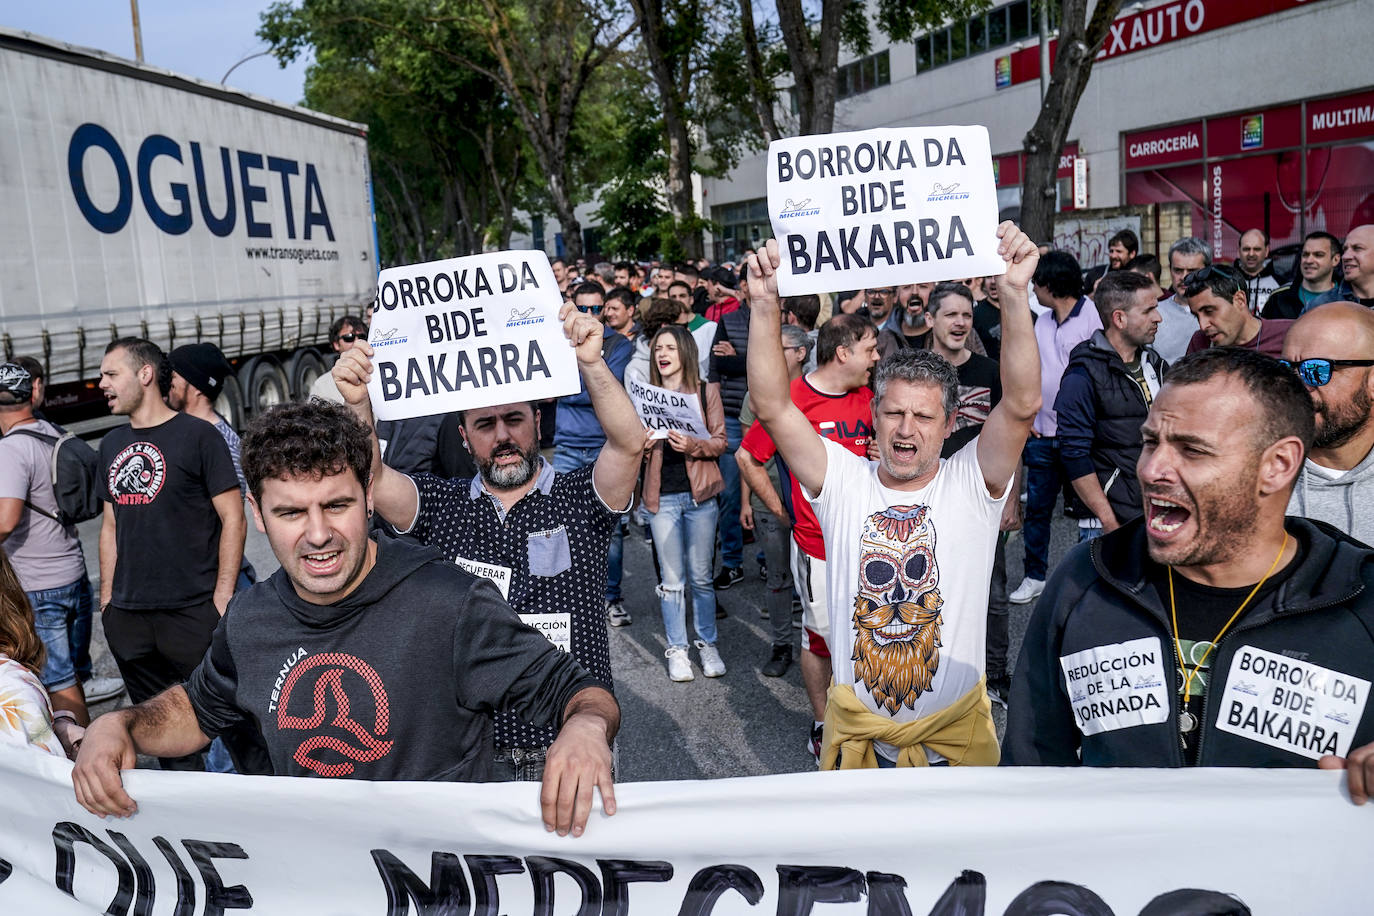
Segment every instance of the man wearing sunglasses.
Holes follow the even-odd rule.
[[[1278,359],[1281,355],[1284,337],[1293,321],[1282,319],[1265,320],[1255,316],[1250,310],[1245,279],[1235,268],[1221,265],[1213,265],[1189,274],[1183,285],[1183,293],[1189,308],[1198,321],[1199,328],[1188,345],[1187,352],[1192,353],[1212,347],[1244,347]]]
[[[367,326],[363,319],[353,316],[343,316],[332,323],[329,333],[331,347],[335,354],[341,354],[355,346],[358,341],[367,341]],[[345,403],[331,375],[327,372],[316,378],[310,389],[310,399],[317,399],[340,404]]]
[[[1316,413],[1315,435],[1287,510],[1288,514],[1324,521],[1368,544],[1374,544],[1374,422],[1370,421],[1374,399],[1374,312],[1353,303],[1335,302],[1316,307],[1296,321],[1284,341],[1284,359],[1298,374],[1311,396]]]

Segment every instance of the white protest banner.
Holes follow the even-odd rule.
[[[710,439],[710,434],[703,421],[698,396],[670,390],[634,379],[628,373],[624,382],[631,400],[640,418],[651,433],[651,438],[666,438],[669,432],[676,430],[699,439]]]
[[[0,913],[198,916],[245,910],[267,914],[457,914],[479,916],[816,914],[919,916],[932,913],[1105,916],[1191,912],[1364,913],[1374,895],[1372,811],[1352,805],[1342,790],[1344,774],[1312,770],[1124,770],[939,768],[812,773],[692,782],[633,783],[616,786],[618,813],[608,819],[595,809],[582,838],[559,838],[541,825],[537,784],[389,783],[146,771],[127,772],[124,782],[140,809],[131,819],[97,819],[75,804],[67,762],[25,749],[0,748]]]
[[[768,149],[768,205],[782,260],[778,275],[779,292],[785,296],[1004,274],[1006,265],[997,253],[998,206],[987,130],[979,125],[936,127],[890,128],[773,140]]]
[[[557,317],[563,301],[544,251],[499,252],[386,269],[379,276],[369,341],[374,350],[374,372],[368,388],[377,420],[403,419],[512,402],[558,397],[581,390],[575,355]]]

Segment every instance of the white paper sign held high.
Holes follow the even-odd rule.
[[[782,259],[778,274],[779,291],[783,296],[1002,274],[1006,265],[997,252],[998,207],[987,130],[980,126],[946,126],[872,130],[781,139],[769,144],[768,204]]]
[[[378,420],[400,419],[576,393],[581,388],[575,357],[557,317],[563,301],[543,251],[506,251],[386,269],[379,275],[369,342],[374,349],[374,372],[368,388],[374,412]]]

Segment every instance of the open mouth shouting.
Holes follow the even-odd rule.
[[[317,551],[302,555],[301,559],[304,569],[311,575],[324,577],[332,575],[340,571],[342,565],[343,549],[332,549]]]
[[[1147,533],[1155,540],[1169,540],[1192,516],[1191,510],[1175,501],[1155,496],[1147,496],[1145,508]]]

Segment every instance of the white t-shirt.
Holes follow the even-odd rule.
[[[53,730],[51,708],[49,698],[38,677],[21,664],[0,653],[0,744],[22,747],[33,747],[65,759],[65,753]]]
[[[825,441],[828,463],[821,496],[812,499],[825,541],[828,569],[827,588],[831,621],[830,645],[835,683],[853,685],[856,695],[870,710],[898,722],[914,721],[950,706],[973,688],[984,674],[987,601],[1002,508],[1010,492],[1010,478],[1001,498],[991,497],[978,464],[976,437],[949,459],[942,459],[936,477],[921,491],[902,491],[885,488],[878,480],[879,462],[862,459],[833,441]],[[878,752],[895,759],[896,749],[878,742]]]

